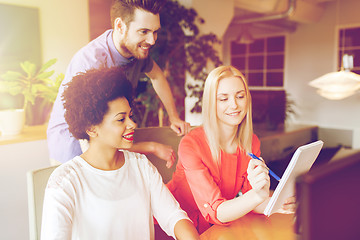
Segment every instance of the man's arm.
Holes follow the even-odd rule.
[[[187,134],[190,130],[190,124],[180,119],[177,112],[174,101],[170,86],[169,85],[163,72],[154,60],[153,67],[151,71],[146,74],[151,79],[154,89],[160,98],[165,107],[170,119],[171,125],[171,129],[179,135],[183,135]]]
[[[176,156],[174,151],[171,146],[166,145],[155,142],[136,142],[138,143],[134,143],[130,149],[127,149],[131,151],[140,153],[145,154],[151,153],[164,160],[167,162],[166,165],[167,168],[171,168],[175,162]]]

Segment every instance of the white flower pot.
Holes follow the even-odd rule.
[[[24,109],[15,109],[11,110],[0,110],[0,135],[3,136],[7,136],[20,134],[22,132],[25,122],[25,113]]]

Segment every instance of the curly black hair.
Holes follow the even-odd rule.
[[[100,124],[108,110],[108,102],[109,102],[118,98],[125,97],[131,105],[132,102],[133,92],[132,84],[127,79],[123,68],[119,67],[109,68],[93,69],[77,75],[64,87],[66,87],[62,96],[62,100],[64,101],[65,115],[65,119],[69,126],[70,133],[77,139],[85,139],[89,140],[89,136],[86,132],[90,127]]]

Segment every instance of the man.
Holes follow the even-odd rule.
[[[162,7],[165,3],[165,0],[114,0],[111,7],[111,15],[112,29],[108,30],[77,52],[71,61],[66,72],[65,77],[61,86],[50,117],[47,133],[48,146],[51,160],[63,163],[82,153],[80,143],[70,133],[64,117],[64,109],[62,99],[62,95],[65,85],[77,74],[93,68],[123,66],[126,68],[126,75],[136,88],[141,73],[145,73],[150,78],[154,88],[164,105],[168,113],[171,124],[171,128],[179,135],[185,135],[190,129],[190,125],[179,118],[173,99],[170,87],[162,71],[149,55],[150,47],[154,45],[157,39],[157,34],[160,29],[160,20],[159,13]],[[169,168],[175,160],[175,155],[171,147],[153,142],[144,142],[135,144],[131,150],[142,153],[153,153],[166,161]]]

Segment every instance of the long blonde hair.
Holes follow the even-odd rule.
[[[251,152],[253,131],[252,118],[252,108],[250,91],[249,91],[247,83],[243,74],[233,66],[220,66],[210,72],[205,82],[202,104],[202,108],[203,126],[211,152],[214,161],[220,166],[220,154],[221,150],[220,139],[220,135],[216,108],[217,104],[217,90],[219,82],[221,79],[235,76],[242,80],[243,84],[244,84],[247,102],[246,111],[246,115],[238,127],[236,135],[236,139],[241,150]]]

